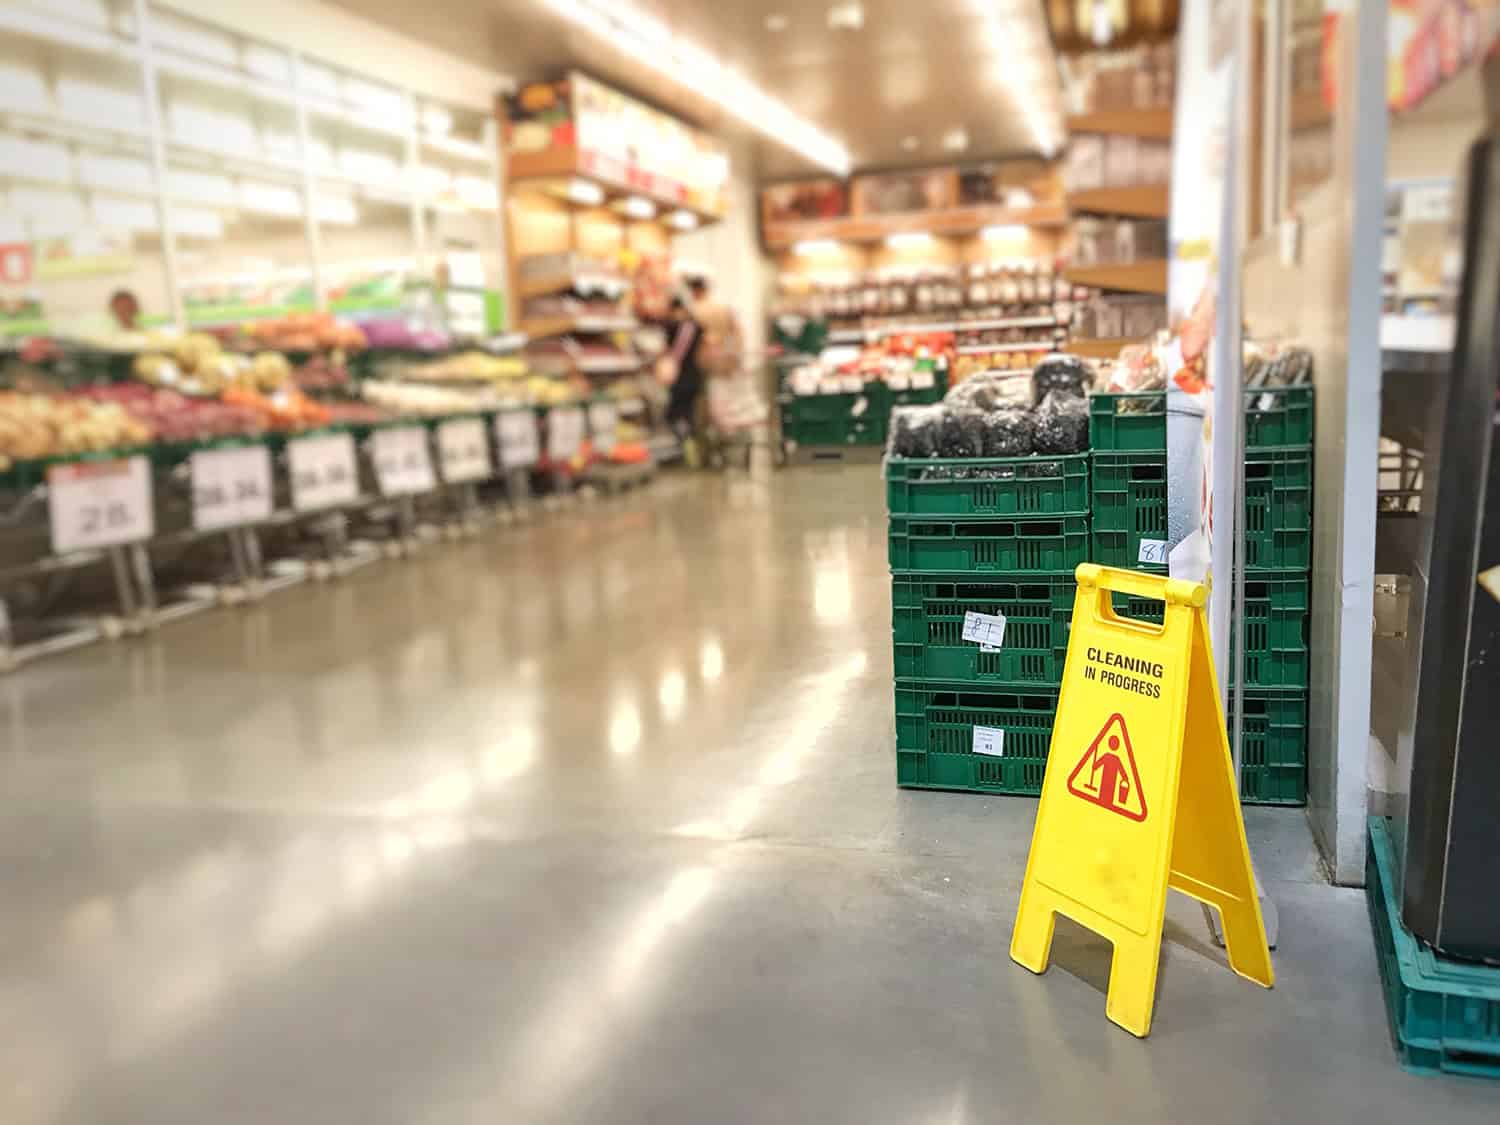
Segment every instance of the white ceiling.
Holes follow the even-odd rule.
[[[864,26],[860,31],[831,30],[827,25],[828,4],[777,0],[635,0],[635,5],[743,73],[811,123],[844,143],[857,170],[1036,153],[1035,120],[1023,107],[1055,114],[1057,74],[1039,0],[863,0]],[[543,0],[334,0],[338,5],[471,62],[486,64],[518,80],[553,77],[574,66],[707,127],[734,134],[745,131],[710,100],[571,23]],[[805,159],[751,130],[756,175],[763,180],[818,173]],[[960,128],[969,137],[968,150],[957,153],[942,148],[942,136]],[[775,33],[766,26],[769,15],[785,16],[786,29]]]

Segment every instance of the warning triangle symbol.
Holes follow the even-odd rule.
[[[1075,796],[1132,820],[1143,822],[1146,818],[1147,808],[1133,751],[1123,717],[1119,712],[1111,716],[1068,777],[1067,788]]]

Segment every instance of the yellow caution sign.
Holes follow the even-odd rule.
[[[1108,1018],[1141,1038],[1150,1031],[1168,886],[1219,909],[1231,969],[1269,989],[1273,972],[1244,830],[1208,635],[1203,585],[1086,564],[1078,567],[1071,635],[1043,788],[1011,948],[1012,959],[1038,974],[1047,967],[1058,912],[1113,941],[1114,951],[1106,1007]],[[1111,592],[1166,603],[1162,626],[1125,619],[1114,613]]]

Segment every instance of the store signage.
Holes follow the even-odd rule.
[[[537,419],[530,409],[498,413],[495,419],[496,438],[501,467],[508,470],[533,466],[540,458],[540,446]]]
[[[47,471],[48,504],[52,549],[57,554],[116,546],[148,539],[154,532],[154,513],[150,465],[145,457],[137,456],[115,460],[80,462],[53,466]]]
[[[437,429],[439,459],[443,480],[449,484],[477,482],[491,478],[493,472],[485,426],[481,418],[450,420],[439,425]]]
[[[1004,756],[1004,733],[1003,729],[980,726],[976,725],[973,729],[973,733],[971,749],[973,753],[983,755],[997,757]]]
[[[270,454],[266,446],[250,446],[196,451],[190,457],[193,523],[198,531],[209,531],[263,522],[269,519],[274,508]]]
[[[0,285],[13,285],[22,286],[30,284],[33,279],[33,252],[30,243],[0,243]]]
[[[404,496],[430,491],[437,486],[426,427],[420,426],[404,426],[376,431],[372,437],[372,452],[377,481],[382,494],[387,497]]]
[[[618,422],[618,410],[612,402],[593,402],[588,407],[588,423],[592,444],[598,453],[607,457],[615,447]]]
[[[570,460],[578,454],[581,449],[585,436],[586,419],[582,409],[571,407],[550,410],[546,416],[547,436],[547,458],[556,464]]]
[[[321,511],[356,503],[360,494],[354,443],[350,434],[331,434],[295,439],[287,444],[293,506],[297,512]]]
[[[1067,658],[1048,759],[1062,767],[1046,771],[1011,947],[1011,958],[1037,974],[1047,968],[1056,914],[1062,913],[1113,942],[1115,954],[1105,1007],[1109,1019],[1141,1038],[1150,1033],[1168,887],[1219,909],[1231,969],[1269,989],[1275,981],[1250,860],[1208,634],[1204,585],[1086,564],[1079,567]],[[1118,617],[1110,605],[1112,592],[1166,604],[1161,628]]]

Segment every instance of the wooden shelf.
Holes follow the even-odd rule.
[[[894,234],[923,233],[945,237],[971,236],[990,226],[1023,226],[1040,229],[1056,229],[1066,225],[1066,209],[1059,203],[1042,203],[1028,208],[1011,208],[996,204],[977,205],[938,211],[772,223],[763,226],[763,235],[766,246],[773,251],[789,249],[800,241],[825,240],[848,243],[879,243]]]
[[[1165,296],[1167,291],[1168,264],[1165,259],[1128,263],[1069,267],[1062,272],[1064,277],[1075,284],[1099,289],[1150,294]]]
[[[588,289],[616,289],[622,293],[630,287],[625,279],[612,277],[601,273],[592,275],[581,273],[538,278],[520,281],[517,287],[519,299],[551,295],[564,292],[579,286]]]
[[[1117,359],[1122,348],[1142,342],[1132,338],[1101,338],[1099,339],[1069,339],[1064,349],[1067,353],[1094,359]]]
[[[1174,115],[1170,108],[1106,110],[1066,117],[1066,129],[1069,136],[1085,133],[1131,136],[1147,139],[1171,141]]]
[[[1170,201],[1169,184],[1159,184],[1091,189],[1071,193],[1067,199],[1069,210],[1076,212],[1084,212],[1152,219],[1165,219],[1169,217]]]
[[[573,333],[596,334],[634,331],[640,326],[634,318],[624,316],[560,315],[556,316],[526,319],[521,321],[519,330],[531,339],[539,339]]]

